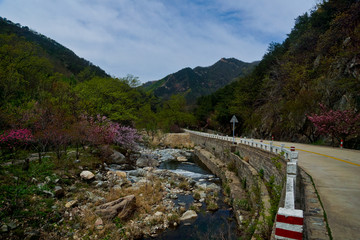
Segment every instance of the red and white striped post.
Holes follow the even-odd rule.
[[[303,212],[302,210],[279,208],[277,215],[276,220],[275,239],[291,239],[302,240],[303,238],[303,225],[304,221]]]
[[[272,141],[274,141],[274,136],[272,134]]]
[[[295,147],[293,146],[291,146],[290,149],[291,151],[295,151]]]
[[[343,139],[341,139],[340,146],[341,150],[343,147]]]

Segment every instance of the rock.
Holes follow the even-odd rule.
[[[179,211],[181,212],[179,213],[183,213],[186,212],[186,208],[184,206],[180,206]]]
[[[85,170],[86,171],[82,171],[80,174],[80,177],[85,180],[90,180],[94,178],[95,176],[92,172]]]
[[[103,187],[104,188],[108,186],[105,184],[104,183],[106,182],[99,180],[98,181],[94,181],[93,184],[96,185],[94,186],[98,188]]]
[[[148,158],[140,157],[136,162],[136,166],[141,168],[144,167],[155,167],[159,166],[159,162],[155,159],[151,158],[150,159]]]
[[[207,187],[206,188],[212,191],[220,191],[220,186],[219,186],[214,183],[207,185]]]
[[[46,176],[45,179],[46,183],[47,183],[51,182],[51,180],[49,176]]]
[[[110,164],[108,168],[106,169],[115,170],[131,170],[135,169],[134,166],[133,166],[129,164],[120,164],[122,165],[114,164]]]
[[[34,230],[30,232],[25,232],[26,237],[25,238],[25,239],[29,239],[33,240],[40,239],[41,235],[41,233],[39,231],[35,230]]]
[[[181,216],[180,221],[183,221],[188,220],[194,218],[198,217],[197,216],[197,213],[196,212],[192,210],[189,210],[187,211]]]
[[[96,180],[101,181],[103,179],[103,175],[100,173],[96,173],[95,178]]]
[[[145,177],[147,172],[143,169],[136,169],[138,170],[133,170],[128,172],[128,173],[130,176],[141,177]]]
[[[50,192],[52,191],[43,190],[42,192],[44,193],[50,197],[53,197],[51,198],[55,197],[54,193]]]
[[[93,193],[89,191],[86,191],[85,193],[87,197],[88,200],[95,203],[96,202],[100,202],[104,203],[105,202],[105,198],[98,196]]]
[[[65,194],[64,189],[60,186],[55,186],[54,189],[54,193],[57,198],[60,198],[64,196]]]
[[[123,197],[111,202],[106,203],[97,207],[96,208],[95,213],[102,216],[104,218],[108,219],[112,219],[117,216],[121,219],[125,219],[135,210],[136,204],[136,200],[135,195],[128,195],[130,196]]]
[[[11,229],[14,229],[18,227],[18,226],[15,222],[11,221],[6,225]]]
[[[177,161],[184,162],[188,161],[188,159],[187,158],[183,156],[179,156],[178,158],[177,156]]]
[[[177,194],[170,194],[170,198],[173,199],[177,199],[178,198]]]
[[[116,185],[111,188],[115,191],[118,191],[122,189],[120,185]]]
[[[156,217],[160,217],[164,214],[162,212],[158,211],[153,215]]]
[[[96,230],[102,230],[104,227],[103,221],[100,217],[98,218],[97,218],[94,225]]]
[[[115,174],[120,178],[127,178],[127,173],[123,171],[116,171]]]
[[[77,200],[72,200],[68,202],[65,204],[66,209],[67,208],[70,208],[76,205],[74,204],[77,204]]]
[[[110,157],[109,163],[116,164],[123,164],[127,163],[127,161],[124,155],[123,154],[119,152],[114,150],[112,155]]]
[[[1,232],[8,232],[8,226],[5,224],[4,223],[1,227]]]

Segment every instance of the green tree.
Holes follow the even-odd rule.
[[[163,102],[162,107],[158,113],[159,123],[160,128],[164,129],[165,131],[169,131],[173,128],[176,128],[181,127],[185,127],[191,125],[195,123],[195,117],[190,113],[186,111],[186,101],[183,95],[178,94],[180,95],[172,95],[170,99],[166,101]]]

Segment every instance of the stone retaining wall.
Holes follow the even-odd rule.
[[[258,184],[259,172],[264,181],[262,184],[274,180],[274,184],[283,186],[286,178],[286,165],[288,161],[283,157],[277,154],[244,144],[239,144],[232,148],[234,153],[231,152],[232,143],[220,138],[210,138],[190,133],[190,139],[195,145],[200,146],[210,152],[222,161],[223,167],[229,164],[235,163],[237,174],[240,178],[246,178],[247,188],[249,189]],[[299,168],[300,177],[296,178],[296,191],[295,208],[304,210],[304,228],[303,239],[329,239],[324,218],[324,212],[317,195],[310,176],[306,174],[303,170]],[[283,187],[283,191],[279,207],[284,207],[285,192]],[[260,191],[266,191],[263,186]],[[216,175],[216,171],[209,167]],[[219,172],[217,176],[221,177],[221,172]],[[252,201],[255,196],[251,196]],[[269,207],[268,203],[265,209]],[[274,233],[271,238],[274,239]]]

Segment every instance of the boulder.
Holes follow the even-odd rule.
[[[97,218],[94,225],[95,225],[95,229],[98,230],[102,230],[104,227],[103,221],[100,217],[98,218]]]
[[[95,176],[92,172],[85,170],[86,171],[82,171],[80,174],[80,177],[85,180],[92,180]]]
[[[136,166],[141,168],[146,167],[155,167],[159,166],[159,162],[156,159],[150,158],[151,159],[147,158],[141,157],[139,158],[138,158],[136,162]]]
[[[127,178],[127,173],[123,171],[115,171],[115,174],[120,178]]]
[[[8,226],[5,224],[4,223],[1,227],[1,232],[8,232]]]
[[[127,163],[126,157],[121,153],[117,151],[114,150],[112,156],[111,154],[109,161],[107,162],[114,164],[123,164]]]
[[[189,210],[187,211],[181,216],[180,221],[183,221],[188,220],[194,218],[198,217],[197,216],[197,213],[196,212],[192,210]]]
[[[123,197],[113,201],[104,204],[97,207],[96,208],[95,213],[103,217],[103,218],[110,219],[110,220],[116,217],[116,216],[120,219],[125,219],[129,217],[135,209],[136,205],[136,200],[135,195],[128,195],[130,196]]]
[[[141,177],[145,177],[147,173],[144,169],[139,169],[135,170],[132,170],[128,172],[129,176]]]

